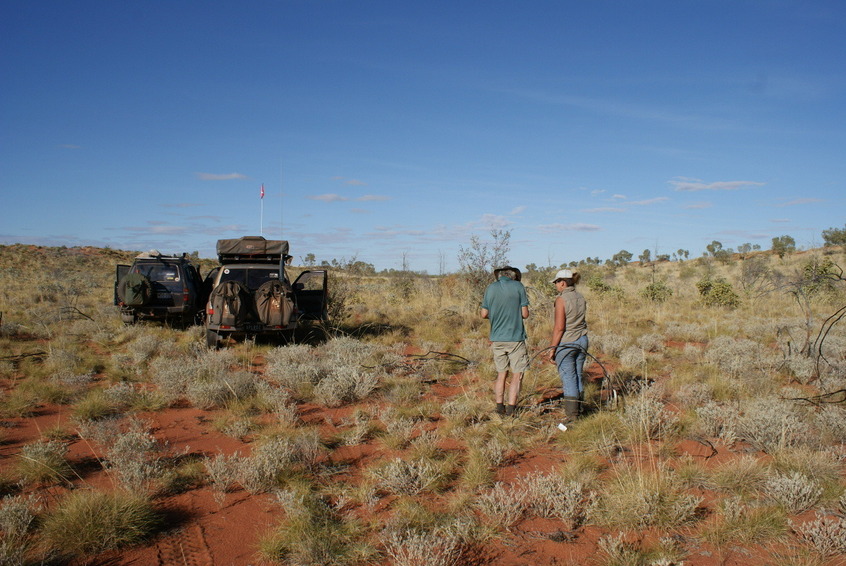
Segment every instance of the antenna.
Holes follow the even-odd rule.
[[[283,181],[283,169],[282,160],[280,157],[280,239],[284,241],[283,221],[284,186]],[[286,279],[285,268],[286,258],[286,254],[282,254],[280,261],[280,280],[284,283]]]

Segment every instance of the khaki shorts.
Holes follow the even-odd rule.
[[[510,368],[513,373],[523,373],[528,369],[529,361],[527,347],[525,341],[513,342],[500,342],[496,341],[491,343],[491,349],[493,354],[494,364],[497,372],[505,372]]]

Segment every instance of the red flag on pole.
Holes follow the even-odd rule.
[[[263,199],[265,195],[265,193],[264,184],[261,184],[260,194],[260,198]]]

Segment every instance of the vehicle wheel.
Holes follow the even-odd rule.
[[[208,329],[206,331],[206,340],[208,348],[217,349],[220,347],[220,336],[218,332],[214,330]]]
[[[137,319],[134,312],[121,312],[120,314],[122,322],[126,325],[130,325],[135,323]]]

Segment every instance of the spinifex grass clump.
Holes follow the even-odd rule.
[[[683,483],[671,470],[661,467],[652,470],[625,466],[620,466],[615,471],[615,475],[607,480],[598,492],[597,504],[591,516],[594,521],[602,525],[614,528],[630,529],[648,527],[674,528],[697,519],[697,508],[701,502],[701,498],[687,492]]]
[[[759,543],[773,540],[782,536],[786,530],[787,523],[784,511],[778,506],[762,504],[757,502],[744,503],[740,497],[730,497],[720,502],[718,513],[705,525],[702,533],[705,540],[719,547],[732,543],[737,544],[748,544]]]
[[[374,549],[365,542],[363,525],[351,517],[343,516],[322,498],[305,487],[277,492],[277,497],[286,515],[273,532],[260,542],[260,552],[267,560],[297,566],[310,566],[314,564],[324,564],[341,565],[358,563],[375,555]]]
[[[16,472],[24,484],[51,484],[68,482],[72,479],[73,471],[65,458],[68,448],[64,442],[52,440],[42,440],[22,447],[16,466]]]
[[[149,500],[135,494],[123,491],[108,493],[90,490],[79,490],[71,493],[59,502],[58,506],[46,515],[41,531],[49,545],[64,555],[83,556],[139,543],[155,532],[162,524],[162,519]]]

